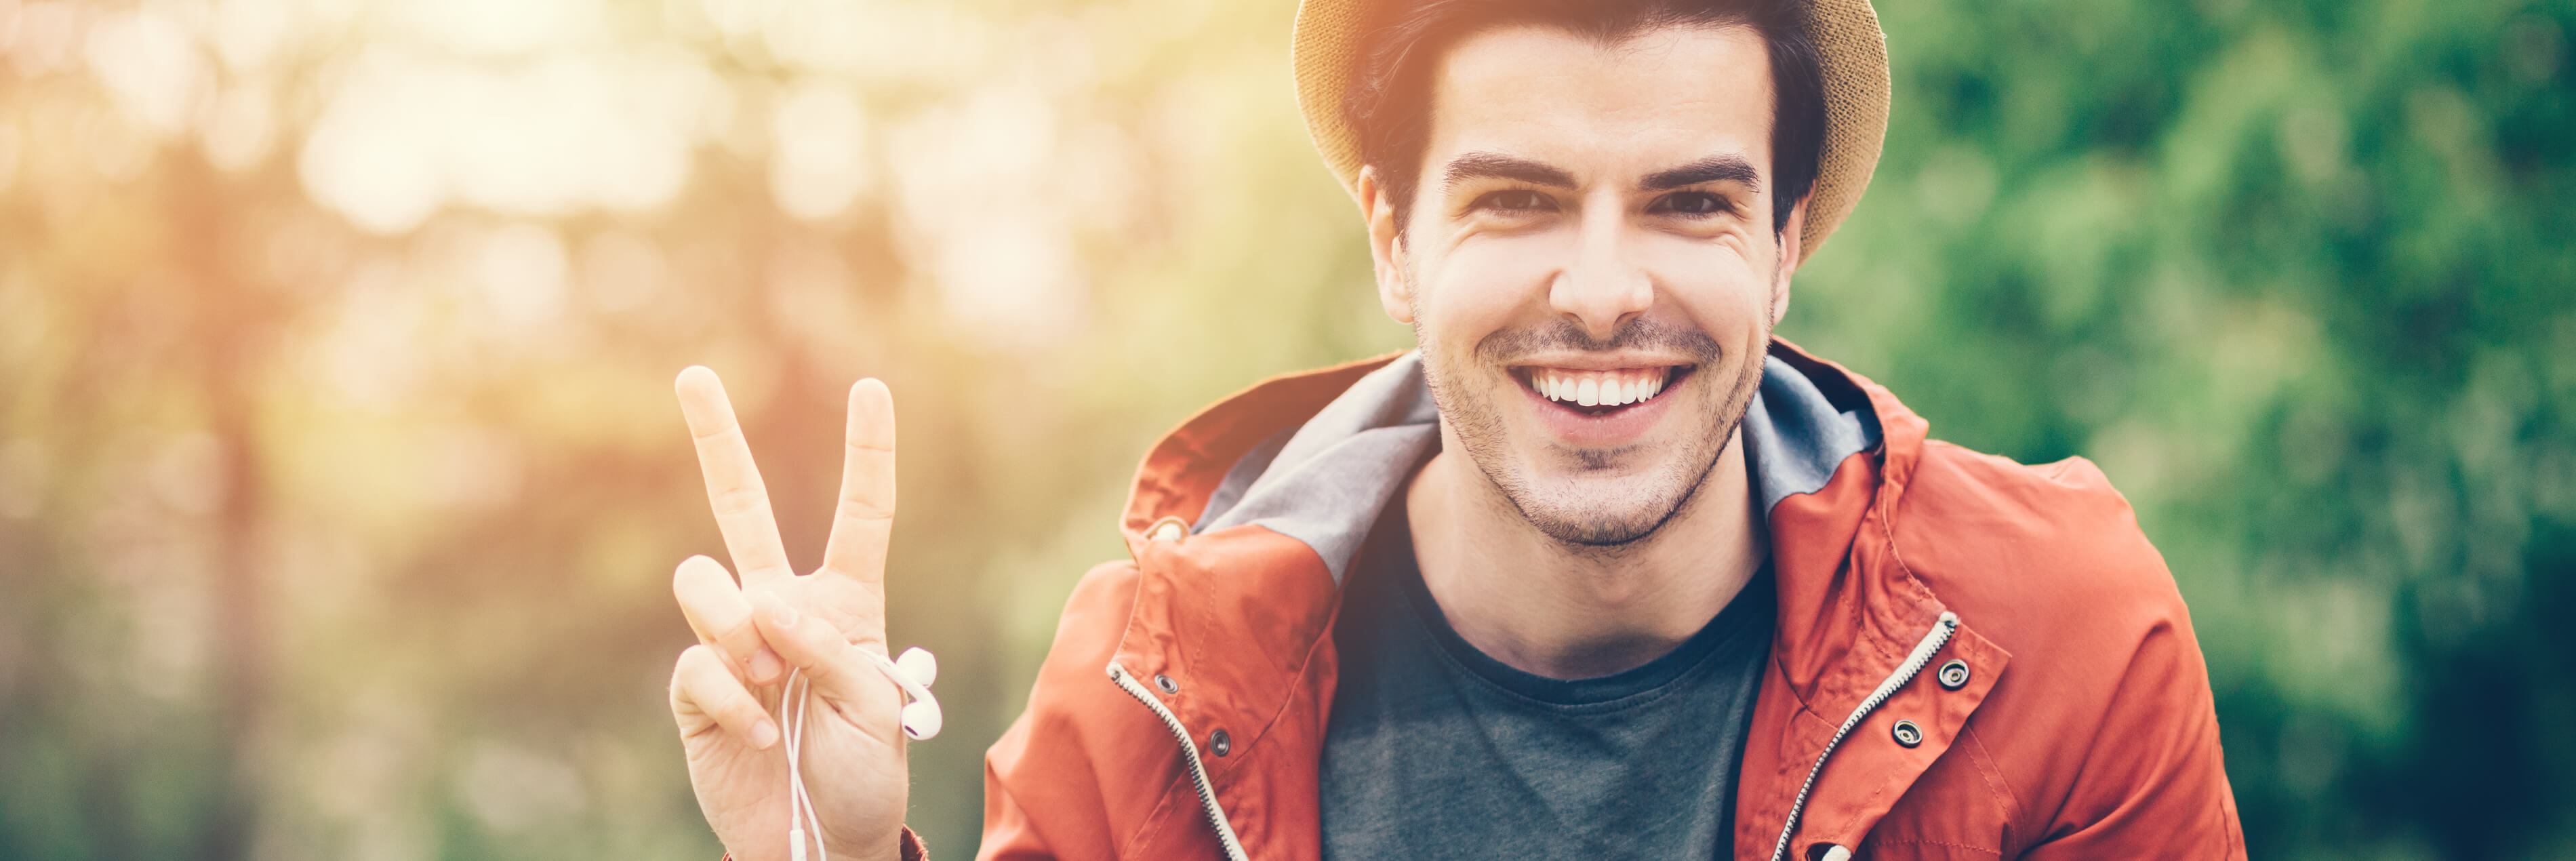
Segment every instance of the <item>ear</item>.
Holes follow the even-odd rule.
[[[1792,276],[1801,263],[1804,217],[1809,201],[1802,198],[1793,208],[1779,234],[1780,263],[1776,270],[1771,299],[1771,324],[1776,327],[1788,309]]]
[[[1385,313],[1398,323],[1413,324],[1412,303],[1405,277],[1404,250],[1392,204],[1374,165],[1362,168],[1358,182],[1358,195],[1363,216],[1368,232],[1377,289]]]

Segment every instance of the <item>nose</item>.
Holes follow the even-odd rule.
[[[1576,323],[1595,341],[1608,341],[1627,318],[1644,313],[1653,301],[1652,281],[1623,234],[1627,227],[1624,215],[1616,206],[1584,206],[1572,260],[1559,272],[1550,287],[1549,299],[1552,310]]]

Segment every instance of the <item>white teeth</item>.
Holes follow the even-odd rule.
[[[1633,372],[1617,372],[1605,375],[1587,374],[1581,376],[1540,371],[1532,373],[1529,382],[1532,389],[1549,400],[1586,406],[1623,406],[1651,399],[1659,395],[1668,381],[1669,370],[1638,375]]]

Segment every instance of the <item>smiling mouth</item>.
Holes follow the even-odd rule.
[[[1664,366],[1602,370],[1532,367],[1520,368],[1517,375],[1524,386],[1537,395],[1564,408],[1588,415],[1604,415],[1652,400],[1691,371],[1691,365]]]

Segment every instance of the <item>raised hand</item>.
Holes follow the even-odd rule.
[[[674,595],[701,642],[682,653],[673,672],[670,697],[694,791],[711,826],[735,860],[758,861],[789,858],[790,794],[777,708],[791,668],[812,684],[802,739],[804,779],[833,857],[895,858],[909,786],[900,689],[856,650],[885,653],[883,570],[895,506],[893,410],[889,390],[879,380],[862,380],[850,390],[842,488],[820,570],[797,576],[790,567],[762,480],[721,383],[710,369],[693,366],[680,373],[676,387],[722,536],[741,577],[739,587],[721,564],[705,556],[690,557],[674,573]]]

